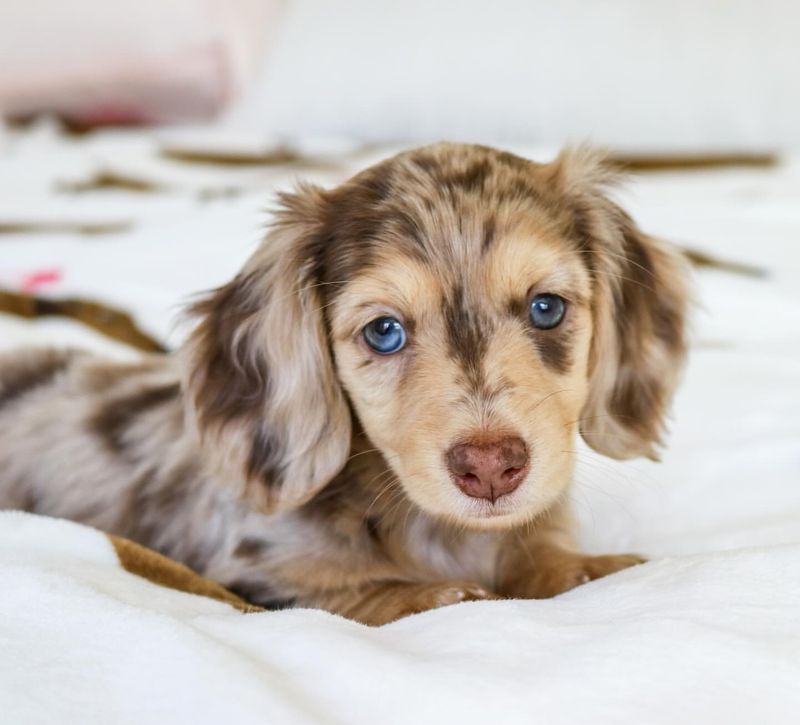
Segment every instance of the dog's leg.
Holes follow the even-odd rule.
[[[315,601],[315,605],[368,625],[376,626],[396,620],[408,615],[465,601],[495,599],[500,598],[475,583],[454,581],[437,583],[383,582],[353,590],[339,591],[323,596],[321,600]]]
[[[532,560],[528,566],[506,580],[500,588],[505,595],[516,598],[550,598],[585,583],[646,561],[641,556],[629,554],[592,556],[542,544],[529,547],[528,554]]]
[[[600,578],[646,561],[643,557],[633,554],[606,555],[594,556],[579,552],[570,532],[572,528],[569,514],[563,509],[559,509],[546,521],[539,524],[523,536],[511,534],[499,565],[497,589],[502,595],[515,598],[550,598],[589,581]]]

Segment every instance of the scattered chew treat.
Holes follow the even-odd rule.
[[[779,158],[776,154],[768,153],[740,153],[674,154],[656,155],[611,153],[608,158],[610,162],[626,172],[643,173],[681,171],[695,171],[710,170],[729,167],[768,168],[776,166],[779,162]]]
[[[716,269],[730,273],[758,278],[764,278],[768,277],[768,272],[763,268],[748,264],[730,260],[722,259],[692,248],[683,247],[684,253],[692,265],[699,268],[707,268]]]
[[[161,343],[140,329],[128,313],[96,301],[80,298],[53,299],[0,290],[0,312],[31,319],[41,317],[57,316],[69,318],[80,322],[94,329],[103,335],[141,351],[153,353],[162,353],[168,351]]]
[[[132,222],[126,221],[94,222],[62,221],[30,221],[24,220],[16,221],[0,220],[0,234],[43,234],[62,233],[84,235],[88,236],[121,233],[129,231],[133,226]]]

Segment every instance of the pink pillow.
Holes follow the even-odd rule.
[[[282,0],[62,0],[4,0],[0,30],[0,111],[10,116],[27,116],[42,112],[54,112],[82,125],[169,122],[206,119],[216,114],[240,92],[256,66],[266,33]]]

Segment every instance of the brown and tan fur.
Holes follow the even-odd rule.
[[[405,153],[374,166],[332,191],[306,185],[280,198],[281,205],[267,238],[236,278],[194,306],[200,322],[181,352],[123,366],[75,352],[19,352],[0,361],[0,504],[79,520],[155,548],[264,607],[315,606],[373,624],[466,599],[551,596],[641,561],[637,556],[587,556],[575,548],[566,500],[579,434],[597,451],[615,458],[654,456],[685,349],[686,279],[681,257],[645,234],[605,195],[609,174],[598,159],[582,151],[566,152],[546,166],[486,147],[441,144]],[[519,488],[493,502],[464,495],[449,477],[443,453],[456,442],[500,434],[519,435],[530,453],[530,469]],[[361,332],[365,324],[384,313],[404,321],[409,344],[394,356],[378,356],[365,345]],[[527,317],[532,294],[557,293],[569,301],[564,323],[552,330],[534,329]]]

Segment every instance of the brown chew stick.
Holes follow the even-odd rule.
[[[131,316],[124,311],[90,299],[78,298],[52,299],[0,290],[0,312],[30,319],[48,316],[60,316],[77,320],[110,338],[145,352],[162,353],[167,351],[164,345],[140,329]]]

